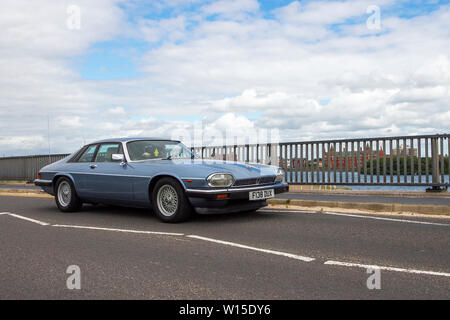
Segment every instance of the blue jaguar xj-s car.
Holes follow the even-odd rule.
[[[83,203],[100,203],[139,207],[152,207],[157,216],[164,222],[179,222],[187,219],[194,210],[199,213],[219,213],[256,210],[267,205],[266,199],[271,198],[276,194],[288,191],[288,185],[282,181],[284,173],[280,168],[267,165],[214,160],[197,159],[193,153],[179,141],[150,138],[122,138],[98,141],[85,146],[78,151],[64,159],[42,168],[34,183],[48,193],[55,196],[57,207],[64,212],[72,212],[80,209]]]

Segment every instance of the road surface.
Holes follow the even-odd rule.
[[[441,218],[420,218],[404,216],[377,216],[308,212],[283,212],[267,209],[254,213],[234,214],[214,216],[198,216],[186,223],[172,225],[159,222],[149,210],[101,206],[87,206],[79,213],[60,213],[51,198],[0,197],[0,299],[248,299],[450,299],[450,220]],[[69,290],[65,284],[68,278],[67,267],[77,265],[81,273],[81,290]],[[369,283],[381,289],[369,289],[367,285],[370,276]]]

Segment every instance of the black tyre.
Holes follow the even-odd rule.
[[[65,212],[74,212],[79,210],[82,206],[82,202],[78,197],[74,186],[71,180],[67,178],[63,177],[58,179],[56,184],[55,193],[55,200],[58,207],[60,211]]]
[[[192,215],[192,208],[184,192],[184,190],[181,186],[178,181],[172,178],[163,178],[157,182],[152,193],[152,200],[153,208],[158,218],[164,222],[173,223],[185,221]]]

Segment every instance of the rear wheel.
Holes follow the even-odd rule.
[[[60,211],[65,212],[72,212],[77,211],[81,208],[82,204],[81,200],[77,196],[75,188],[71,180],[67,178],[63,177],[57,181],[56,185],[56,189],[55,200],[58,207]]]
[[[174,178],[163,178],[157,182],[152,193],[152,202],[154,210],[159,219],[165,222],[174,223],[184,221],[188,219],[191,216],[192,210],[191,206],[180,184]]]

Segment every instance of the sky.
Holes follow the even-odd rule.
[[[212,144],[224,133],[239,142],[256,134],[262,141],[270,131],[281,141],[294,141],[425,134],[450,133],[450,1],[380,1],[196,0],[154,0],[150,1],[88,0],[1,0],[0,8],[0,156],[73,152],[82,145],[103,138],[139,136],[183,137],[187,144],[198,143]]]

